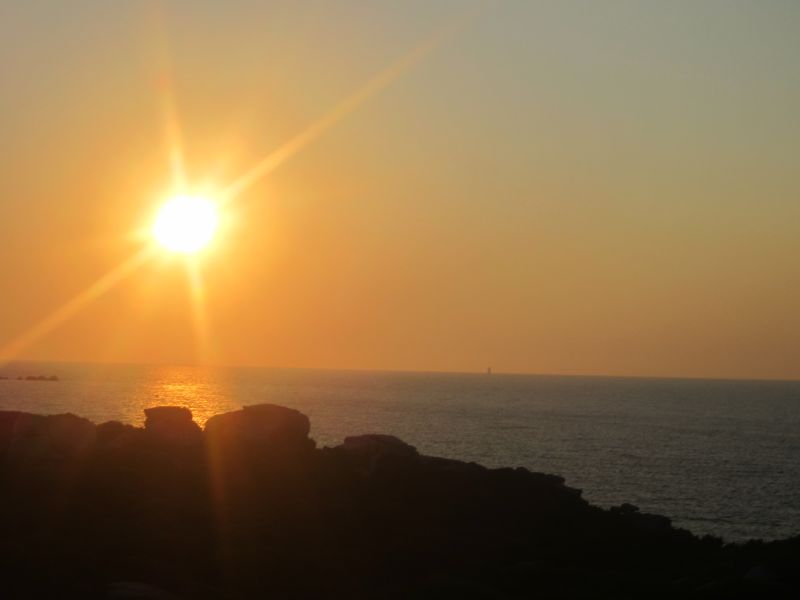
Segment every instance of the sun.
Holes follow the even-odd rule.
[[[161,246],[170,251],[186,254],[191,254],[203,249],[210,243],[215,234],[219,223],[219,219],[215,203],[204,197],[181,195],[170,199],[160,208],[152,229],[153,236]]]

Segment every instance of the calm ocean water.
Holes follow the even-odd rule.
[[[187,405],[201,424],[213,414],[256,403],[271,402],[299,409],[312,419],[312,435],[320,445],[337,445],[347,435],[376,432],[393,434],[416,446],[423,453],[475,461],[488,466],[516,466],[563,475],[569,485],[583,489],[585,498],[604,507],[631,501],[645,511],[669,515],[676,524],[699,534],[712,533],[732,541],[754,538],[772,539],[800,534],[800,382],[732,381],[507,375],[364,372],[264,369],[17,363],[0,368],[0,376],[57,374],[61,382],[0,380],[0,409],[18,409],[41,413],[72,412],[99,422],[115,419],[140,425],[145,407],[162,404]]]

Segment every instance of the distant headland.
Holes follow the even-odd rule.
[[[674,528],[668,517],[642,513],[630,503],[606,510],[589,504],[559,476],[531,472],[523,468],[489,469],[474,463],[421,455],[413,447],[390,435],[371,434],[348,437],[340,446],[319,448],[309,436],[310,419],[295,410],[265,403],[210,417],[202,430],[186,408],[164,406],[147,409],[143,428],[114,421],[97,424],[71,414],[45,416],[15,411],[0,411],[0,512],[4,519],[0,566],[5,598],[66,597],[95,598],[575,598],[579,597],[718,598],[796,597],[800,591],[800,537],[775,542],[734,545]]]
[[[59,381],[59,377],[55,375],[29,375],[24,377],[20,375],[15,377],[4,376],[0,376],[0,380],[7,380],[11,379],[23,381],[42,381],[55,382]]]

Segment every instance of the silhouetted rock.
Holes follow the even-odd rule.
[[[418,454],[416,448],[391,435],[375,434],[368,434],[364,435],[347,437],[339,448],[345,453],[350,461],[358,468],[367,472],[371,472],[388,462],[396,463],[417,460]]]
[[[418,457],[417,449],[394,436],[382,434],[364,434],[366,435],[350,436],[345,438],[342,447],[349,455],[368,458],[389,454],[397,456],[412,457]]]
[[[560,477],[516,468],[489,469],[478,464],[420,455],[415,448],[390,435],[350,436],[338,447],[315,450],[307,417],[297,411],[273,405],[259,405],[212,417],[202,433],[185,407],[147,408],[144,429],[112,421],[96,426],[75,415],[42,416],[16,411],[0,411],[0,513],[2,520],[0,579],[4,598],[399,598],[730,598],[799,597],[800,539],[731,545],[672,527],[668,518],[644,513],[629,503],[606,511],[590,505]]]
[[[624,503],[617,507],[611,507],[610,510],[611,512],[618,513],[622,515],[631,515],[639,512],[639,507],[629,503]]]
[[[307,416],[296,410],[272,404],[247,405],[240,410],[213,416],[207,420],[204,431],[209,442],[224,446],[235,445],[262,446],[270,446],[281,449],[292,448],[310,449],[315,445],[308,437],[310,430],[310,423]]]
[[[629,503],[624,503],[618,507],[612,507],[608,510],[612,513],[620,516],[628,523],[640,530],[653,533],[664,532],[669,532],[671,529],[671,520],[665,516],[654,514],[640,512],[639,507]]]
[[[96,432],[94,424],[86,419],[70,414],[43,416],[16,411],[0,411],[0,450],[14,457],[24,456],[29,458],[42,457],[56,458],[71,457],[87,450],[95,442]]]
[[[97,425],[97,439],[99,444],[107,446],[118,447],[123,447],[133,442],[138,436],[144,432],[128,424],[124,424],[118,421],[109,421]]]
[[[33,421],[43,422],[44,417],[19,411],[0,411],[0,452],[4,453],[11,447],[13,443],[23,435],[25,431],[33,427]]]
[[[26,377],[25,376],[25,380],[30,381],[44,381],[55,382],[60,380],[56,375],[44,376],[46,375],[30,375]],[[18,377],[18,379],[22,379],[22,377]]]
[[[95,440],[96,434],[95,425],[87,419],[68,413],[67,414],[53,415],[45,418],[45,428],[49,443],[51,452],[69,454],[86,451]]]
[[[146,418],[144,426],[146,434],[161,442],[178,445],[191,445],[200,443],[202,436],[202,432],[198,425],[193,421],[191,411],[186,407],[162,406],[144,409]]]

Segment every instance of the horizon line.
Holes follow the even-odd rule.
[[[511,376],[588,378],[597,379],[642,379],[708,381],[772,382],[781,383],[800,383],[800,378],[774,377],[748,377],[681,375],[645,375],[598,373],[541,372],[531,371],[497,371],[493,365],[489,375],[486,370],[456,370],[434,369],[395,368],[343,367],[299,366],[286,366],[255,364],[221,364],[181,362],[149,362],[86,360],[16,358],[0,363],[0,371],[15,363],[35,363],[106,366],[171,367],[183,367],[221,369],[253,369],[295,371],[330,371],[364,373],[429,374],[452,375]]]

